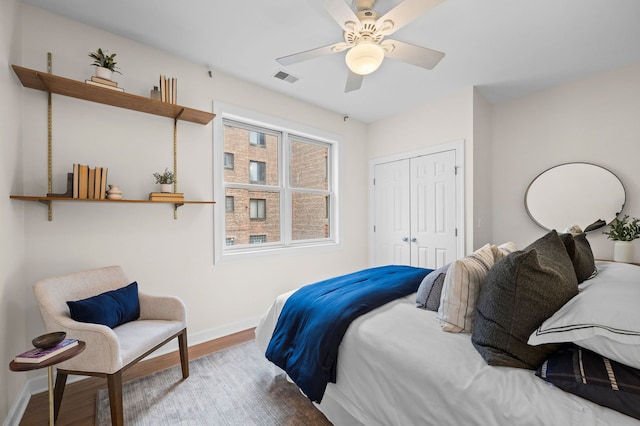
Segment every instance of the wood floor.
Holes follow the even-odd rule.
[[[100,378],[88,378],[88,379],[66,385],[59,415],[56,424],[58,426],[72,425],[83,426],[91,426],[95,425],[96,398],[98,390],[106,387],[106,379]],[[189,347],[189,360],[195,359],[228,347],[254,339],[254,329],[250,329],[211,341]],[[123,373],[123,383],[179,364],[179,356],[177,351],[140,362],[127,370]],[[48,424],[48,416],[49,412],[47,391],[32,396],[20,423],[21,426],[42,425]]]

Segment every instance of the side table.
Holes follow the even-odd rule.
[[[21,363],[13,361],[10,362],[9,367],[11,371],[29,371],[47,367],[48,369],[48,389],[49,411],[49,425],[53,426],[55,422],[53,395],[53,366],[59,363],[72,358],[85,350],[86,344],[84,341],[78,341],[78,345],[75,346],[40,363]]]

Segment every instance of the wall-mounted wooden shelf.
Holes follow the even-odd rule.
[[[211,122],[215,114],[128,93],[92,85],[47,73],[15,65],[11,66],[24,87],[49,92],[48,111],[49,120],[48,127],[48,193],[52,193],[52,165],[51,94],[57,94],[65,96],[170,118],[174,120],[173,142],[174,146],[174,175],[177,179],[177,123],[180,120],[205,125]],[[54,201],[126,203],[158,203],[174,205],[174,218],[177,218],[177,208],[185,204],[215,204],[211,201],[185,201],[178,203],[173,201],[86,199],[59,197],[11,195],[10,199],[41,202],[49,207],[48,220],[52,221],[52,205]],[[48,57],[49,70],[51,62],[51,53]],[[177,180],[173,189],[177,191]]]
[[[194,201],[184,200],[183,202],[150,200],[138,199],[122,199],[118,200],[106,199],[85,199],[62,197],[32,196],[25,196],[11,195],[10,198],[18,200],[39,202],[47,204],[47,203],[55,201],[72,202],[90,202],[123,203],[155,203],[180,205],[187,204],[216,204],[212,201]]]
[[[12,64],[14,71],[20,80],[23,86],[43,91],[109,105],[181,120],[201,124],[207,124],[216,116],[212,113],[181,106],[127,93],[91,85],[51,74],[22,67]]]

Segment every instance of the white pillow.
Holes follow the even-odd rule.
[[[640,368],[640,266],[610,262],[597,262],[598,275],[580,285],[580,293],[568,302],[531,334],[528,341],[530,345],[571,342],[611,359],[634,368]]]
[[[471,255],[453,262],[449,267],[444,280],[440,304],[438,311],[438,318],[443,331],[452,332],[472,332],[475,318],[476,303],[480,289],[486,280],[488,270],[494,265],[494,256],[495,246],[487,244]]]
[[[514,242],[507,242],[496,246],[491,246],[494,250],[494,261],[496,262],[509,254],[513,253],[518,250]]]

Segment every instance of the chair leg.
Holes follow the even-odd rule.
[[[123,405],[122,382],[122,372],[121,370],[115,373],[107,375],[108,388],[110,407],[111,417],[113,426],[124,426],[123,413]]]
[[[187,339],[187,332],[186,328],[178,335],[179,349],[181,364],[183,378],[185,379],[189,377],[189,361]]]
[[[56,379],[54,389],[54,421],[57,420],[65,387],[68,374],[57,370],[56,373]]]

